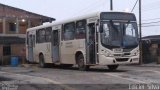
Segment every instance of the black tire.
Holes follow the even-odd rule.
[[[44,57],[45,56],[41,55],[39,57],[39,65],[41,68],[45,68],[46,66],[44,59]]]
[[[89,66],[85,65],[84,60],[84,58],[82,54],[80,54],[77,59],[77,62],[79,70],[84,71],[85,71],[89,70]]]
[[[108,65],[109,70],[113,71],[117,69],[119,65]]]

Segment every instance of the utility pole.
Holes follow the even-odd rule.
[[[113,0],[111,0],[110,3],[110,9],[112,12],[113,8]]]
[[[140,60],[139,64],[142,64],[143,63],[142,50],[142,30],[141,25],[142,27],[141,16],[141,12],[142,14],[141,9],[141,0],[139,0],[139,28],[140,40],[140,48],[139,46],[140,52]]]

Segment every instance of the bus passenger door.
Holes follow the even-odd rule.
[[[34,50],[33,50],[35,46],[35,35],[30,34],[28,38],[28,58],[29,62],[33,62],[34,60]]]
[[[87,47],[86,49],[87,51],[86,50],[87,54],[86,52],[87,56],[87,62],[85,63],[90,64],[96,64],[97,57],[95,56],[97,55],[96,52],[97,48],[96,50],[96,44],[95,46],[96,42],[96,27],[95,23],[90,23],[86,26],[88,26],[87,29],[88,27],[87,31],[87,35],[86,33],[87,37],[87,41],[86,39],[87,44],[86,48]]]
[[[54,63],[59,62],[59,58],[60,60],[59,55],[60,57],[59,52],[59,39],[60,41],[59,36],[59,31],[57,30],[53,30],[52,35],[52,39],[53,37],[52,42],[52,60]]]

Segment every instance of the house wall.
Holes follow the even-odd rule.
[[[153,62],[157,62],[158,60],[158,45],[160,44],[156,43],[158,44],[151,44],[151,46],[149,47],[151,58],[151,59]]]
[[[24,62],[26,53],[25,50],[25,44],[12,44],[10,45],[11,49],[11,55],[3,56],[3,46],[6,46],[4,45],[0,45],[0,65],[6,65],[10,64],[11,58],[13,56],[18,56],[19,60],[19,63],[24,63],[25,61]]]
[[[25,61],[26,52],[25,49],[25,44],[12,44],[11,47],[11,55],[14,56],[18,56],[19,60],[19,63],[24,63]]]
[[[160,56],[159,52],[160,53],[159,49],[160,51],[160,46],[159,48],[160,44],[156,43],[145,43],[144,41],[142,49],[143,48],[142,52],[143,62],[144,63],[149,63],[158,62],[158,57]]]
[[[25,34],[27,29],[28,28],[27,23],[20,23],[19,28],[19,33],[21,34]]]
[[[0,16],[3,16],[1,17],[0,18],[0,34],[6,35],[6,36],[10,34],[24,34],[25,36],[26,31],[28,27],[28,26],[33,27],[37,26],[42,24],[42,20],[46,19],[47,18],[48,20],[48,17],[47,17],[40,15],[34,13],[28,12],[27,11],[12,7],[1,4],[0,5]],[[6,44],[4,43],[2,44],[0,44],[0,64],[1,62],[1,58],[3,58],[3,64],[10,64],[10,62],[11,56],[16,55],[14,56],[19,56],[20,59],[25,59],[22,57],[25,57],[25,43],[20,44],[10,43],[9,44],[11,47],[11,55],[5,56],[3,56],[3,46]],[[17,29],[14,31],[11,31],[9,27],[9,23],[12,23],[10,22],[17,24],[17,20],[18,22],[18,29]],[[27,20],[24,22],[22,22],[22,18],[23,19]],[[16,30],[18,30],[17,32]],[[3,27],[4,26],[6,27]]]
[[[11,54],[17,56],[25,56],[25,44],[12,44],[11,47]]]

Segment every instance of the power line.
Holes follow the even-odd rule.
[[[155,1],[157,2],[153,2],[146,5],[143,5],[142,11],[144,11],[141,13],[145,13],[151,10],[155,10],[159,9],[159,1]],[[138,9],[137,7],[136,12]]]
[[[144,26],[141,27],[153,27],[160,26],[160,25],[148,25]]]
[[[154,22],[142,23],[143,24],[149,24],[160,23],[160,21],[156,21]]]
[[[160,18],[153,18],[151,19],[145,19],[141,21],[150,21],[160,19]]]
[[[138,2],[138,0],[137,0],[132,9],[131,11],[132,13],[135,8]]]

